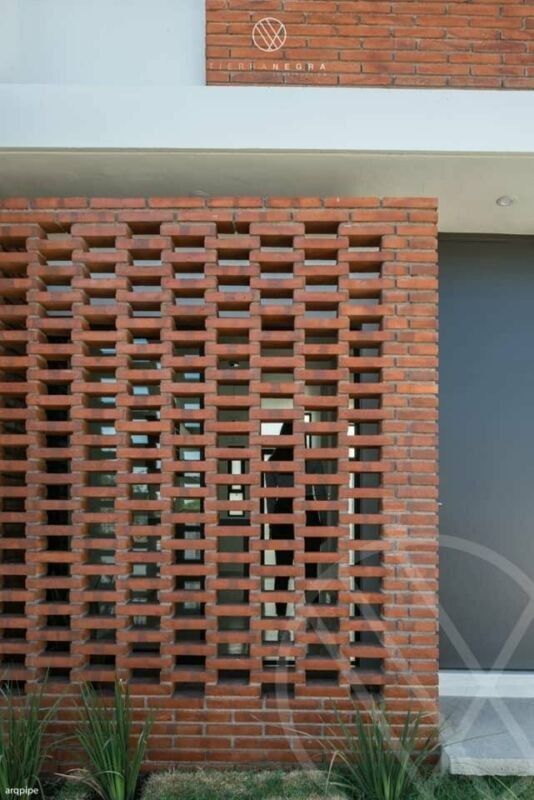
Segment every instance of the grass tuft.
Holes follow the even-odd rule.
[[[327,788],[327,775],[318,771],[299,771],[285,772],[281,770],[268,771],[230,770],[219,771],[198,769],[194,771],[184,771],[176,770],[164,773],[155,773],[146,782],[141,800],[344,800],[344,795],[336,790]]]
[[[447,775],[443,776],[435,775],[419,787],[410,800],[534,800],[534,779],[530,778],[511,777],[507,778],[456,776]]]
[[[350,797],[365,800],[411,800],[416,788],[422,785],[429,760],[437,751],[438,741],[437,730],[425,737],[423,731],[424,717],[420,714],[407,714],[401,729],[395,728],[386,709],[378,703],[363,713],[356,705],[353,712],[353,722],[348,725],[338,712],[338,722],[341,733],[340,742],[331,747],[331,780],[333,785]]]
[[[177,770],[152,774],[147,780],[140,794],[140,800],[367,800],[366,796],[346,795],[327,786],[327,777],[324,772],[296,770],[289,772],[278,770],[267,770],[259,771],[230,769],[225,771],[206,768],[193,771]],[[409,800],[534,800],[534,778],[469,777],[432,774],[427,774],[415,783],[409,796]],[[86,787],[69,781],[61,787],[57,786],[52,792],[46,785],[46,797],[55,800],[95,800],[95,796]]]
[[[31,790],[38,789],[42,797],[43,790],[39,776],[48,753],[43,741],[48,726],[55,712],[57,703],[47,710],[43,710],[43,695],[45,688],[44,683],[38,691],[29,693],[22,698],[9,687],[0,691],[0,797],[7,797],[13,788],[21,788]]]
[[[128,687],[118,682],[115,687],[113,704],[108,705],[94,689],[87,685],[82,688],[82,720],[76,732],[88,762],[87,770],[75,771],[71,777],[77,781],[81,781],[103,800],[134,800],[137,790],[140,770],[144,757],[152,724],[152,716],[146,720],[138,737],[133,737],[133,723],[131,702]]]
[[[53,794],[46,795],[54,800],[93,800],[94,795],[88,788],[80,784],[69,781],[65,781],[61,786],[57,787]]]

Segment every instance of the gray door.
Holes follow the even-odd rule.
[[[441,573],[440,582],[441,624],[441,668],[461,668],[534,670],[534,455],[534,237],[445,237],[440,244],[440,375]]]

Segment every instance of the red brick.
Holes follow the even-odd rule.
[[[409,2],[394,0],[390,3],[367,3],[360,0],[345,0],[341,4],[321,2],[295,4],[294,0],[238,0],[226,4],[217,1],[207,4],[206,51],[208,84],[306,85],[357,86],[499,88],[534,89],[534,50],[528,49],[534,20],[532,8],[522,0],[509,0],[504,5],[496,2],[476,3]],[[263,52],[254,45],[252,38],[253,27],[263,16],[273,16],[285,25],[287,33],[285,44],[275,52]],[[508,57],[508,53],[521,53],[524,72]]]
[[[5,201],[0,218],[1,243],[15,242],[21,275],[6,284],[10,303],[2,306],[5,318],[27,322],[19,331],[5,330],[7,346],[0,354],[0,389],[25,397],[29,409],[12,409],[5,419],[24,419],[24,433],[3,432],[2,447],[27,446],[27,461],[4,460],[1,474],[23,474],[21,486],[3,488],[24,499],[23,509],[4,513],[4,521],[24,524],[27,540],[5,538],[0,547],[24,552],[14,568],[24,584],[3,597],[21,605],[20,614],[6,615],[1,626],[7,674],[32,686],[54,667],[45,695],[49,706],[69,681],[54,732],[70,732],[77,715],[72,705],[83,680],[111,683],[117,677],[130,682],[137,727],[152,709],[158,716],[144,769],[187,764],[288,764],[299,758],[321,758],[320,747],[303,740],[307,755],[291,749],[295,728],[312,735],[320,725],[336,726],[331,703],[350,710],[349,683],[359,683],[348,657],[376,658],[384,667],[367,674],[364,685],[377,686],[401,726],[409,708],[424,707],[437,722],[437,440],[436,203],[430,198],[217,197],[213,198],[42,199]],[[320,609],[339,624],[337,655],[315,659],[305,653],[314,636],[304,622],[318,612],[305,593],[319,586],[308,574],[307,565],[337,565],[337,577],[319,573],[320,588],[338,592],[338,604]],[[293,422],[285,444],[293,448],[292,487],[267,487],[260,473],[273,471],[261,452],[274,444],[261,423]],[[339,515],[339,528],[312,525],[318,506],[308,493],[313,480],[304,461],[337,459],[334,482],[339,499],[324,502]],[[250,462],[241,480],[249,497],[232,500],[232,509],[250,513],[250,527],[217,526],[230,501],[217,490],[236,481],[219,470],[218,460],[236,458]],[[283,516],[293,524],[294,541],[262,541],[260,526],[267,522],[262,497],[283,496],[293,503]],[[347,498],[356,496],[349,477],[364,468],[381,475],[373,514],[348,513]],[[281,652],[296,657],[294,673],[263,671],[262,658],[275,655],[277,647],[261,640],[265,631],[279,627],[294,633]],[[294,552],[293,564],[285,566],[295,582],[268,592],[262,580],[273,577],[273,568],[261,558],[265,547]],[[380,582],[372,592],[362,592],[354,581],[353,549],[383,554],[373,573]],[[377,278],[353,277],[348,244],[375,242]],[[264,278],[273,238],[288,241],[287,264],[295,264],[293,278],[285,281]],[[365,602],[381,608],[381,617],[369,624],[381,645],[361,647],[350,640],[364,620],[349,609]],[[337,420],[303,422],[307,381],[334,383],[335,394],[312,398],[311,407],[337,414]],[[204,523],[206,537],[194,543],[173,536],[176,523]],[[294,686],[295,697],[262,697],[262,686],[281,678]],[[296,615],[279,620],[265,614],[261,604],[295,602]],[[377,446],[381,457],[371,464],[351,462],[350,447]],[[364,436],[347,432],[347,421],[376,420],[379,432]],[[309,278],[339,279],[339,292],[310,292]],[[262,396],[293,397],[293,408],[281,411],[263,408]],[[58,770],[80,764],[76,748],[55,754]],[[248,539],[242,552],[228,554],[219,546],[227,535]],[[382,397],[378,409],[358,409],[351,401],[369,392]],[[358,538],[349,526],[368,523],[380,526],[379,538]],[[57,251],[68,257],[76,251],[75,266],[52,267],[44,262]],[[226,631],[218,621],[227,616],[247,619],[247,631]],[[46,279],[51,270],[72,286],[61,292],[47,292]],[[245,395],[223,395],[220,382],[248,381]],[[161,470],[138,475],[132,464],[143,459],[161,460]],[[321,448],[305,447],[309,430],[336,438]],[[114,602],[115,616],[89,615],[89,603]],[[360,358],[356,350],[371,339],[383,348],[375,358]],[[198,471],[207,477],[202,485],[181,486],[177,476]],[[314,669],[337,672],[330,687],[313,684]],[[220,645],[250,643],[250,654],[226,656]],[[61,217],[72,228],[59,239],[46,237]],[[355,382],[357,370],[377,370],[375,385]],[[176,399],[200,397],[205,401],[195,410],[181,409]],[[291,348],[291,355],[279,357],[261,351],[275,343]],[[236,578],[223,571],[230,559],[249,568]],[[318,536],[336,541],[330,551],[307,547]],[[132,629],[133,618],[143,614],[158,621],[144,629]],[[69,496],[49,501],[46,486],[69,488]],[[115,538],[99,539],[99,523],[114,524]],[[92,272],[97,261],[116,276],[97,280]],[[364,284],[379,304],[357,305]],[[49,628],[47,616],[68,616],[69,626]],[[90,637],[95,628],[117,633],[107,643]],[[48,395],[49,381],[67,384],[69,393]],[[65,474],[46,471],[49,458],[64,461]],[[238,451],[219,437],[234,434],[245,437]],[[175,633],[205,632],[202,641],[176,639]],[[316,307],[332,307],[336,318],[312,317]],[[92,482],[97,472],[114,473],[114,484]],[[198,616],[183,614],[182,602],[200,603]],[[201,685],[201,697],[180,692],[184,683]],[[204,450],[192,460],[181,459],[180,447]],[[52,547],[56,536],[71,538],[69,551]],[[193,547],[204,554],[203,561],[178,557]],[[305,337],[329,331],[334,339],[321,344]],[[107,459],[97,459],[92,447],[116,448]],[[181,279],[181,269],[205,272],[199,280]],[[240,331],[244,342],[232,345],[219,337]],[[115,404],[91,407],[97,396],[115,396]],[[110,563],[92,563],[98,550],[110,550]],[[285,369],[284,383],[271,382],[268,371]],[[359,321],[375,321],[379,330],[358,332]],[[133,393],[149,380],[160,393]],[[101,498],[113,504],[97,514],[91,505]],[[48,409],[63,410],[65,420],[47,420]],[[227,419],[227,409],[245,410],[245,419]],[[72,311],[72,317],[46,317],[60,307]],[[48,524],[47,511],[64,512],[56,525]],[[205,663],[180,663],[181,656],[205,657]],[[105,294],[112,304],[92,305],[91,299]],[[67,647],[57,655],[46,646],[58,641]],[[66,345],[47,341],[49,334],[66,336]],[[135,486],[156,486],[152,500]],[[243,673],[243,683],[226,683],[223,669],[231,678]],[[249,593],[238,599],[223,596],[230,589]],[[9,348],[13,339],[25,349],[19,355]],[[64,574],[48,575],[50,565],[61,566]],[[306,249],[318,264],[302,264]],[[140,607],[135,592],[151,592]],[[187,433],[182,421],[204,426]],[[1,370],[16,374],[17,381],[5,381]],[[94,663],[91,657],[105,655],[111,663]],[[135,259],[156,261],[156,266],[130,263]],[[154,646],[154,652],[138,651],[140,643]],[[292,295],[293,305],[272,305]],[[23,655],[23,661],[9,666],[9,657]],[[100,384],[100,371],[116,379]],[[223,317],[234,309],[250,316]],[[19,640],[9,636],[14,628],[24,633]],[[108,585],[92,583],[104,573]],[[243,284],[225,293],[229,281]],[[113,245],[111,254],[93,249]],[[225,361],[249,361],[236,368]],[[137,417],[139,408],[154,418]],[[46,597],[50,588],[64,595]],[[113,353],[90,350],[116,347]]]

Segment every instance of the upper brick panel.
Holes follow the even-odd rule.
[[[439,0],[412,1],[348,0],[206,0],[207,8],[207,84],[326,85],[381,87],[424,87],[534,89],[534,0],[498,0],[447,2]]]

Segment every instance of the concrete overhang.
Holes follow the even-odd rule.
[[[0,88],[0,196],[75,195],[185,195],[201,191],[209,195],[419,195],[439,197],[441,232],[534,234],[534,97],[532,92],[260,87],[113,87],[3,84]],[[503,207],[496,203],[501,196],[511,196],[513,204]]]
[[[440,211],[440,232],[534,234],[534,156],[346,153],[159,151],[0,151],[0,196],[174,196],[203,192],[209,195],[358,196],[438,196]],[[514,198],[513,206],[501,207],[495,201],[504,194]]]

